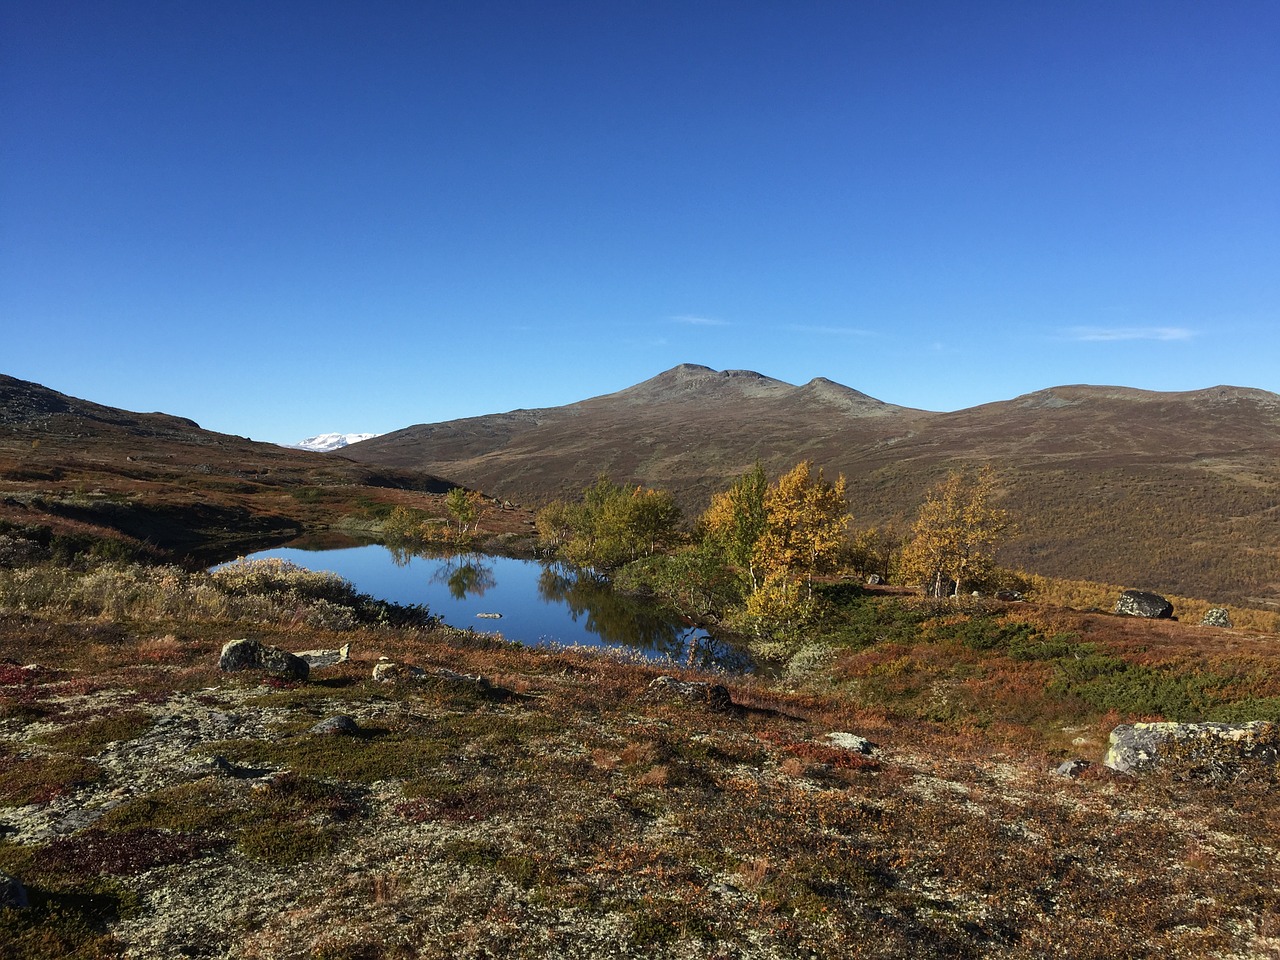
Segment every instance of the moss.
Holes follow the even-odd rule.
[[[308,861],[337,850],[338,841],[334,830],[303,823],[279,822],[271,820],[263,820],[244,827],[237,835],[237,847],[246,857],[274,866],[288,866]]]
[[[96,823],[97,828],[104,831],[127,831],[142,827],[150,827],[178,832],[216,831],[227,824],[230,798],[227,786],[208,779],[165,788],[131,800],[111,810]]]
[[[384,780],[402,780],[421,776],[440,763],[452,745],[434,738],[399,732],[367,731],[364,736],[324,736],[301,734],[276,742],[246,740],[228,741],[212,745],[209,749],[241,764],[289,769],[306,777],[337,778],[366,784]]]
[[[712,937],[711,928],[706,918],[690,905],[678,900],[662,898],[645,899],[636,908],[629,922],[630,937],[634,945],[642,947],[653,947],[671,944],[681,939],[708,940]]]
[[[37,803],[44,803],[102,778],[102,771],[93,763],[77,757],[57,754],[22,759],[0,756],[0,806],[20,806]]]
[[[135,739],[152,728],[155,719],[144,711],[131,710],[120,713],[96,717],[85,722],[70,724],[46,738],[46,742],[63,750],[85,757],[93,756],[111,743]]]
[[[34,883],[26,885],[30,906],[24,910],[0,909],[0,954],[8,960],[102,960],[124,956],[123,946],[109,933],[109,927],[138,909],[138,897],[112,881],[95,881],[66,889],[47,888]]]

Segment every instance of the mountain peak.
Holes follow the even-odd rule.
[[[305,439],[295,444],[287,444],[286,447],[317,452],[331,452],[380,435],[372,433],[327,433]]]
[[[681,364],[645,381],[607,396],[615,400],[620,399],[633,404],[652,404],[704,400],[712,398],[735,398],[776,396],[796,389],[791,385],[750,370],[731,370],[717,371],[709,367],[695,364]]]

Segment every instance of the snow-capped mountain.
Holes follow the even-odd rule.
[[[291,448],[322,452],[331,452],[355,443],[375,437],[380,434],[365,433],[341,434],[337,433],[327,433],[305,439],[295,444],[283,445]]]

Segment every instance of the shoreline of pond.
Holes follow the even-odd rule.
[[[451,628],[493,634],[524,645],[611,648],[649,661],[737,674],[758,673],[762,669],[743,644],[714,625],[699,624],[639,592],[618,590],[609,579],[530,550],[489,551],[472,548],[413,549],[331,531],[299,538],[249,554],[244,559],[279,557],[314,570],[328,570],[352,583],[358,591],[390,602],[423,604]],[[477,599],[494,590],[499,599],[479,604]]]

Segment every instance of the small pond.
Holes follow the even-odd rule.
[[[748,655],[637,599],[619,594],[589,575],[558,564],[475,553],[446,556],[416,556],[379,545],[320,550],[280,547],[251,554],[248,559],[280,558],[313,570],[331,571],[348,580],[362,593],[402,604],[422,604],[452,627],[495,633],[528,645],[578,645],[621,648],[649,659],[667,659],[698,668],[718,667],[739,672],[752,669]]]

